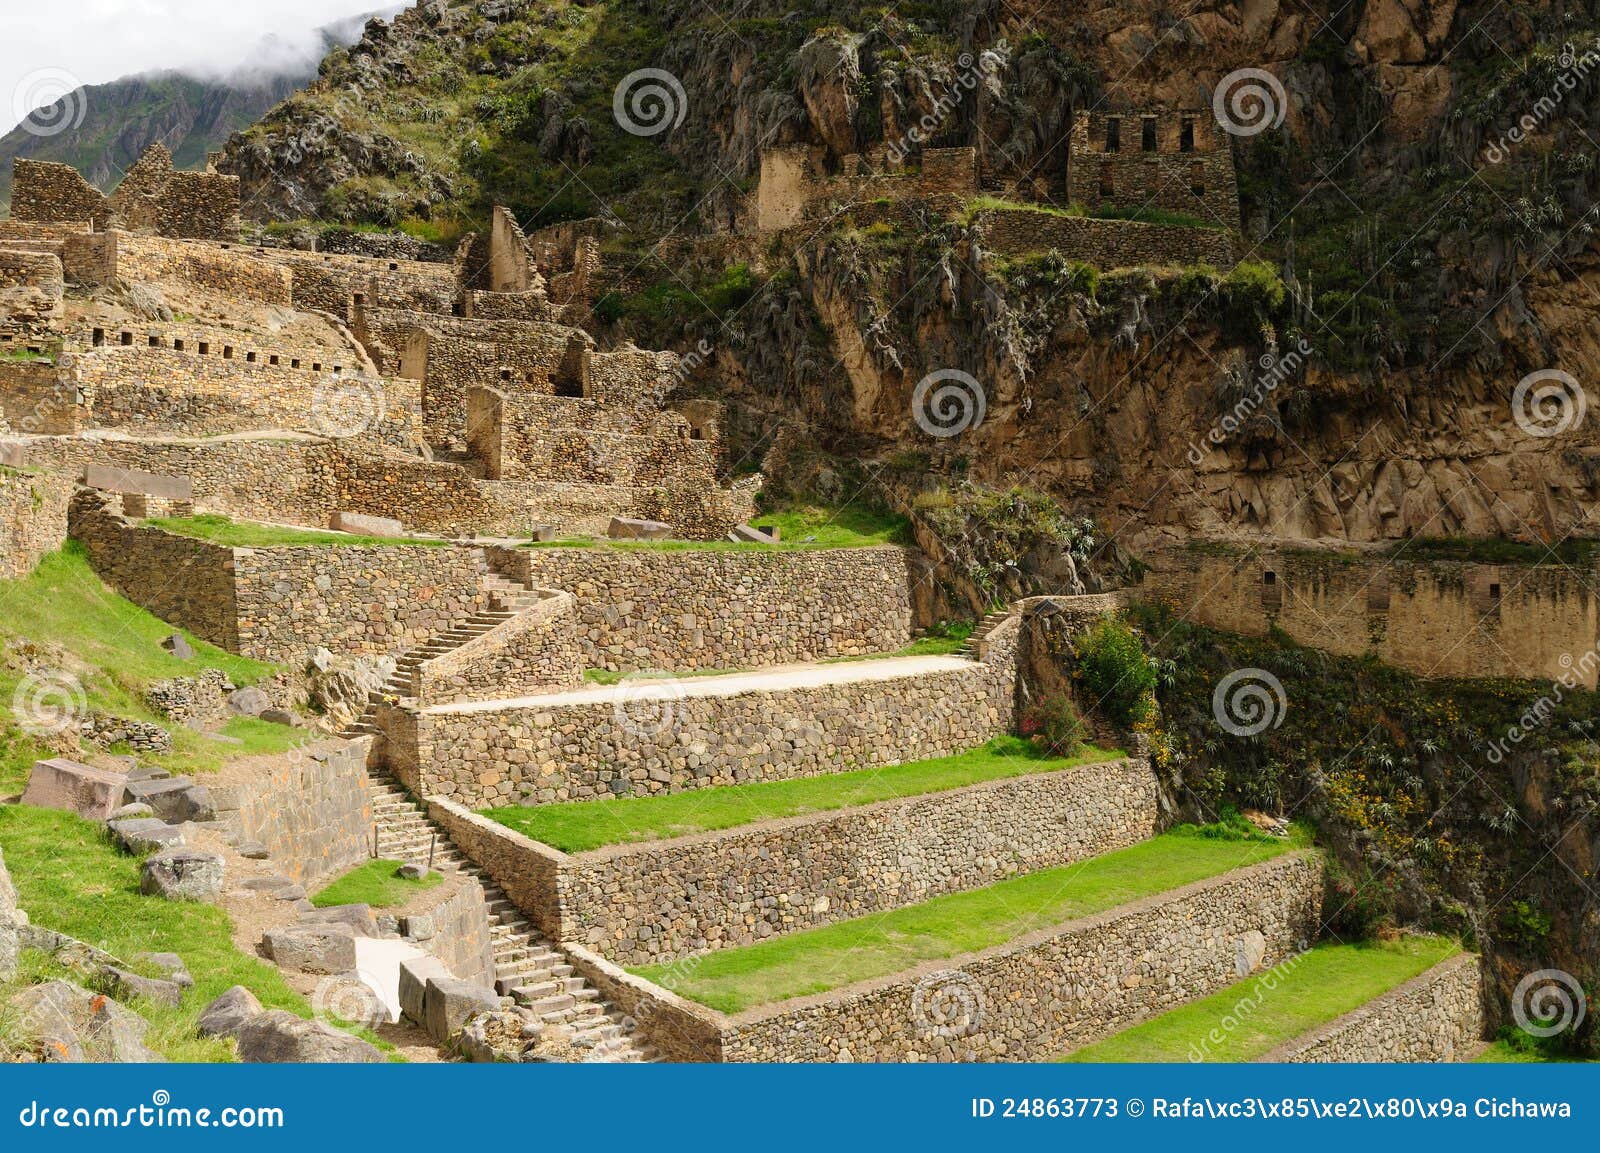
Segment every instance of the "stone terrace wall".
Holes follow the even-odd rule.
[[[1034,934],[981,953],[928,964],[893,977],[741,1014],[723,1032],[721,1058],[725,1061],[1047,1060],[1238,981],[1244,935],[1259,932],[1266,942],[1262,966],[1275,965],[1316,935],[1322,895],[1322,867],[1315,857],[1292,855],[1252,868],[1216,878]],[[918,1024],[928,1018],[915,1007],[946,985],[970,992],[979,1007],[980,1022],[965,1036],[946,1037]]]
[[[642,669],[683,670],[764,666],[898,651],[910,643],[910,565],[905,549],[884,547],[840,550],[671,553],[616,549],[502,549],[495,552],[495,564],[527,585],[566,589],[578,597],[579,635],[589,666],[621,671]]]
[[[473,878],[461,876],[447,885],[448,896],[435,900],[426,895],[420,898],[421,908],[415,912],[408,906],[404,927],[408,936],[420,947],[440,959],[456,978],[491,987],[496,979],[492,931],[483,886]]]
[[[98,227],[104,227],[109,217],[109,206],[103,194],[93,186],[72,166],[53,162],[42,162],[19,157],[13,160],[13,182],[11,200],[11,219],[22,222],[54,224],[75,224],[93,220]]]
[[[247,781],[230,779],[247,774],[242,767],[229,768],[226,782],[208,786],[220,819],[231,821],[241,839],[258,841],[269,850],[275,870],[303,883],[335,877],[371,858],[374,826],[366,764],[372,742],[370,738],[298,750],[272,757],[267,767],[249,772]]]
[[[983,212],[979,221],[985,250],[1000,256],[1015,257],[1058,249],[1065,257],[1087,263],[1103,270],[1147,265],[1189,265],[1204,262],[1229,270],[1237,263],[1232,235],[1220,230],[1063,216],[1025,210]]]
[[[0,580],[20,579],[30,574],[44,556],[61,548],[67,535],[68,511],[73,485],[60,475],[26,473],[0,467]]]
[[[575,607],[572,595],[555,592],[536,605],[480,637],[417,668],[414,696],[425,707],[463,701],[502,698],[571,687],[582,683],[585,665],[574,626]]]
[[[293,250],[260,248],[251,250],[261,261],[286,269],[292,277],[294,307],[327,312],[349,321],[358,307],[413,310],[429,313],[450,313],[456,293],[454,268],[449,265],[320,253],[306,253]]]
[[[263,304],[289,306],[293,303],[293,278],[287,270],[261,259],[259,250],[246,247],[159,238],[120,232],[116,236],[115,272],[126,281],[151,281],[178,280],[220,295]]]
[[[482,587],[478,550],[468,548],[403,546],[353,548],[313,546],[309,547],[232,550],[239,653],[266,661],[289,661],[303,658],[320,645],[338,653],[361,655],[394,654],[413,647],[484,609],[488,601]]]
[[[0,417],[13,431],[28,435],[71,435],[80,429],[82,421],[75,382],[71,379],[70,358],[63,358],[60,364],[43,361],[0,361]]]
[[[621,965],[651,964],[720,948],[730,948],[904,906],[1121,849],[1154,836],[1157,818],[1156,780],[1147,761],[1130,760],[1002,781],[861,807],[760,823],[652,844],[612,846],[566,858],[559,875],[560,939],[582,942]]]
[[[514,904],[534,921],[541,931],[559,941],[562,922],[559,901],[559,877],[570,857],[443,798],[435,796],[425,799],[430,818],[439,824],[461,852],[488,874]]]
[[[755,198],[757,226],[763,233],[790,227],[829,211],[833,206],[887,199],[902,199],[952,195],[969,198],[978,191],[977,155],[974,148],[924,149],[919,168],[893,169],[859,156],[842,157],[837,175],[826,173],[822,148],[771,148],[762,152],[760,181]]]
[[[789,779],[956,754],[1008,731],[1014,715],[1015,648],[996,655],[995,662],[910,677],[728,695],[691,695],[662,704],[632,700],[627,684],[584,703],[554,707],[511,704],[480,708],[465,706],[419,713],[390,708],[379,711],[387,764],[417,793],[442,796],[477,809],[529,800],[540,803],[630,795],[654,795],[727,784]]]
[[[1481,958],[1465,953],[1449,959],[1356,1010],[1278,1048],[1261,1058],[1264,1063],[1297,1063],[1452,1062],[1468,1059],[1473,1048],[1483,1040],[1486,1029],[1483,1001]]]
[[[1573,681],[1594,689],[1600,667],[1593,655],[1600,626],[1596,571],[1556,565],[1531,566],[1397,561],[1378,553],[1294,552],[1233,553],[1177,548],[1151,558],[1152,568],[1139,592],[1144,598],[1173,600],[1194,623],[1256,636],[1276,625],[1302,644],[1345,655],[1375,654],[1382,660],[1425,676],[1504,676]]]
[[[70,512],[70,534],[85,545],[94,570],[120,594],[159,617],[229,651],[240,652],[239,617],[234,578],[234,552],[229,548],[132,525],[111,508],[110,498],[99,492],[81,490],[73,500]]]

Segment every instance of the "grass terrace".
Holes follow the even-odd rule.
[[[510,807],[485,810],[484,816],[540,842],[571,854],[605,846],[660,840],[737,827],[755,822],[856,807],[886,800],[937,793],[989,781],[1055,772],[1122,759],[1126,754],[1089,746],[1071,758],[1042,757],[1017,738],[999,738],[982,748],[952,757],[810,778],[705,789],[655,797],[615,799],[533,807]]]
[[[181,955],[196,983],[176,1009],[135,1002],[130,1006],[152,1023],[145,1043],[174,1062],[212,1062],[233,1060],[231,1041],[196,1037],[194,1024],[205,1006],[235,983],[249,988],[266,1007],[310,1016],[310,1007],[273,965],[240,951],[232,942],[232,922],[223,910],[207,904],[171,901],[141,895],[139,859],[114,850],[99,826],[67,813],[19,806],[0,806],[0,842],[22,906],[36,923],[104,949],[147,976],[161,975],[139,963],[140,954],[169,951]],[[24,971],[18,986],[60,977],[82,984],[84,978],[64,971],[42,953],[24,953]],[[0,1038],[18,1023],[0,1020]],[[13,987],[0,986],[0,1005]]]
[[[1355,1010],[1461,951],[1455,941],[1431,936],[1406,936],[1397,941],[1320,945],[1217,993],[1188,1004],[1073,1052],[1067,1062],[1242,1062],[1256,1060],[1278,1046]]]
[[[751,523],[758,528],[777,527],[780,531],[780,540],[774,543],[721,541],[618,541],[589,537],[575,537],[549,542],[534,542],[525,547],[534,548],[606,547],[647,551],[718,551],[741,552],[765,550],[776,551],[797,551],[901,545],[909,542],[909,525],[906,520],[856,505],[833,509],[815,506],[797,507],[756,517]]]
[[[351,904],[366,904],[373,908],[398,908],[406,906],[415,895],[441,883],[444,877],[433,871],[420,880],[405,879],[395,874],[404,862],[396,860],[374,859],[350,870],[310,897],[315,906],[322,908]]]
[[[1010,879],[983,889],[939,897],[917,905],[697,957],[692,968],[681,963],[636,968],[630,971],[651,981],[671,980],[674,992],[725,1013],[822,992],[901,971],[927,961],[974,952],[1002,944],[1034,930],[1080,918],[1259,863],[1309,845],[1309,837],[1300,830],[1285,840],[1253,835],[1230,826],[1182,827],[1134,846],[1071,865]]]
[[[218,514],[201,514],[184,518],[152,518],[142,522],[145,526],[227,547],[247,548],[300,547],[392,547],[398,546],[447,547],[453,542],[440,539],[406,537],[388,538],[240,521]]]
[[[151,682],[220,668],[238,686],[253,684],[275,671],[273,666],[231,654],[185,633],[196,654],[192,660],[180,660],[162,649],[160,641],[179,630],[112,592],[92,570],[82,546],[70,540],[61,551],[45,557],[28,578],[0,582],[0,646],[13,656],[0,664],[0,698],[10,702],[19,691],[49,707],[91,710],[164,724],[142,699],[145,687]],[[285,751],[306,738],[303,732],[249,718],[236,718],[219,731],[231,741],[223,742],[180,725],[171,725],[174,753],[140,759],[180,773],[212,771],[231,757]],[[54,755],[43,743],[20,728],[13,710],[0,711],[0,796],[21,792],[34,761]]]
[[[597,668],[585,669],[584,677],[587,683],[604,686],[616,686],[631,677],[642,674]],[[656,677],[686,678],[713,677],[735,675],[751,670],[740,668],[729,668],[727,669],[708,669],[673,672],[669,674],[657,673]]]

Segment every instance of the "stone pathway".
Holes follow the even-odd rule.
[[[624,1027],[622,1014],[606,1005],[592,986],[569,964],[559,950],[517,908],[488,875],[463,856],[445,832],[428,819],[425,812],[397,780],[380,772],[373,772],[371,790],[380,857],[427,864],[431,851],[435,868],[473,877],[483,886],[493,940],[497,989],[539,1014],[545,1022],[571,1026],[579,1043],[594,1040],[593,1059],[608,1062],[647,1062],[659,1060],[654,1048]]]
[[[970,659],[964,657],[919,656],[780,666],[749,673],[694,677],[633,678],[623,682],[630,697],[637,700],[698,698],[736,695],[749,692],[768,692],[919,677],[973,667]],[[619,685],[605,685],[525,697],[444,705],[422,710],[426,713],[460,714],[546,706],[553,707],[612,702],[618,696]]]

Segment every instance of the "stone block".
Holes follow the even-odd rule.
[[[312,1064],[343,1063],[380,1063],[385,1059],[375,1046],[318,1021],[304,1019],[284,1010],[272,1010],[255,1015],[240,1025],[236,1031],[238,1056],[241,1062]]]
[[[124,495],[139,495],[175,501],[193,502],[193,485],[190,477],[178,477],[106,465],[91,464],[85,467],[84,482],[87,487]]]
[[[225,874],[225,860],[219,855],[185,847],[179,847],[162,851],[146,859],[141,866],[141,892],[146,895],[162,897],[169,900],[204,901],[220,894]]]
[[[430,977],[424,993],[424,1025],[431,1037],[439,1044],[445,1044],[459,1032],[469,1018],[478,1013],[498,1011],[501,1004],[499,995],[492,988],[449,977]]]
[[[180,846],[188,842],[183,826],[170,825],[156,817],[147,817],[112,821],[107,826],[116,839],[128,852],[138,855]]]
[[[183,635],[175,633],[170,635],[161,642],[162,647],[178,659],[183,660],[193,659],[195,655],[193,648]]]
[[[129,804],[144,804],[150,806],[155,815],[171,823],[194,821],[204,822],[214,819],[215,811],[207,787],[195,785],[189,777],[163,779],[131,780],[126,784],[126,796]]]
[[[752,543],[769,544],[778,543],[780,539],[780,531],[777,527],[769,528],[758,528],[745,523],[734,528],[729,535],[731,540],[742,543]]]
[[[25,805],[67,811],[91,820],[104,821],[124,803],[124,795],[128,782],[127,774],[100,769],[60,758],[36,762],[21,802]]]
[[[385,538],[402,537],[406,535],[404,525],[399,520],[377,516],[347,512],[335,512],[331,518],[330,526],[333,530],[358,535]]]
[[[264,938],[268,954],[280,966],[310,973],[333,975],[348,972],[356,967],[355,933],[348,925],[334,924],[296,925],[268,932]]]
[[[110,995],[125,1001],[143,999],[164,1007],[175,1008],[181,1004],[183,989],[176,981],[154,978],[147,978],[116,966],[107,966],[98,973],[98,983]]]
[[[263,1006],[250,990],[242,986],[233,986],[218,997],[201,1013],[197,1023],[197,1031],[202,1036],[216,1036],[235,1035],[243,1025],[263,1012]]]
[[[341,925],[347,927],[354,935],[371,938],[379,936],[379,931],[368,904],[350,904],[317,909],[301,917],[299,923],[303,925]]]
[[[227,701],[230,711],[237,715],[257,717],[272,707],[272,702],[265,692],[256,687],[246,687],[235,691],[228,696]]]
[[[434,979],[449,979],[452,975],[442,961],[432,955],[406,959],[400,962],[398,992],[402,1015],[420,1025],[425,1023],[425,996],[428,983]]]
[[[0,466],[8,467],[16,469],[23,469],[28,467],[28,453],[27,446],[21,442],[9,441],[0,441]]]
[[[673,530],[671,526],[662,522],[620,517],[613,517],[608,528],[608,535],[611,539],[626,540],[647,540],[654,541],[670,539]]]

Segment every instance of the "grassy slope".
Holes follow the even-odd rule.
[[[323,908],[349,904],[366,904],[374,908],[404,907],[416,893],[439,884],[444,879],[436,872],[419,881],[405,879],[395,875],[402,862],[394,860],[372,860],[344,874],[310,897],[312,904]]]
[[[647,798],[629,798],[533,807],[514,807],[486,810],[484,815],[541,842],[567,852],[579,852],[605,845],[666,839],[772,819],[859,806],[893,798],[935,793],[991,780],[1059,771],[1119,758],[1123,754],[1090,747],[1071,759],[1043,758],[1022,754],[1016,745],[996,741],[989,746],[953,757],[805,779],[722,787]]]
[[[448,541],[407,538],[385,538],[238,521],[219,514],[203,514],[186,518],[155,518],[145,521],[146,525],[179,535],[203,540],[227,547],[260,548],[303,546],[352,547],[378,546],[383,547],[406,546],[439,547],[447,545]]]
[[[943,896],[914,906],[789,935],[750,946],[716,952],[697,958],[693,966],[666,964],[632,970],[652,981],[671,980],[675,992],[721,1011],[735,1013],[753,1006],[820,992],[899,971],[925,961],[986,949],[1043,927],[1092,914],[1276,857],[1306,843],[1300,835],[1288,840],[1228,839],[1204,835],[1206,830],[1180,829],[1131,847],[1075,864],[1011,879],[980,890]]]
[[[1414,936],[1395,942],[1320,946],[1270,970],[1074,1052],[1067,1060],[1074,1062],[1174,1062],[1198,1060],[1236,1062],[1255,1060],[1277,1046],[1355,1009],[1457,953],[1460,947],[1445,938]],[[1226,1017],[1240,1022],[1231,1032],[1221,1025]],[[1214,1030],[1222,1033],[1224,1041],[1207,1040]]]
[[[18,806],[0,806],[0,844],[23,906],[36,923],[101,947],[133,965],[141,953],[174,952],[182,956],[196,983],[178,1009],[162,1009],[142,1004],[133,1006],[153,1023],[146,1043],[175,1061],[231,1060],[230,1043],[195,1038],[194,1021],[209,1002],[235,983],[249,987],[265,1006],[309,1015],[307,1004],[272,965],[238,951],[231,941],[231,923],[225,912],[212,906],[142,896],[139,892],[139,861],[113,849],[98,826],[69,814]]]
[[[14,645],[25,641],[62,647],[95,670],[82,677],[88,707],[106,713],[162,723],[143,701],[142,689],[154,680],[195,675],[206,668],[222,669],[236,685],[253,684],[272,672],[271,666],[230,654],[188,635],[197,656],[188,661],[178,660],[159,646],[162,639],[178,630],[109,590],[93,572],[80,545],[70,541],[62,551],[46,557],[32,575],[21,580],[0,582],[0,641]],[[305,737],[291,729],[250,719],[237,719],[221,731],[246,742],[242,747],[223,744],[180,726],[173,726],[174,753],[144,760],[181,772],[214,770],[228,757],[284,750]],[[35,759],[49,755],[42,745],[19,729],[10,704],[25,674],[19,669],[0,665],[0,796],[19,792]]]

